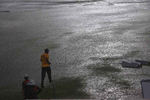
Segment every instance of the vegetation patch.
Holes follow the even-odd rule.
[[[87,66],[88,68],[93,70],[93,73],[91,73],[95,75],[108,76],[110,74],[117,72],[121,72],[121,69],[115,67],[110,65],[111,64],[101,64],[97,63],[99,64],[95,64]]]
[[[128,80],[124,80],[124,79],[116,75],[116,73],[122,72],[121,71],[121,69],[115,67],[110,65],[111,64],[104,64],[96,63],[98,64],[94,64],[87,66],[88,69],[92,69],[93,73],[92,71],[92,74],[98,76],[99,75],[104,77],[108,77],[109,81],[110,82],[114,84],[119,86],[120,88],[125,89],[130,88],[130,86],[131,86],[129,81]]]
[[[23,100],[23,97],[21,89],[14,86],[9,86],[5,87],[0,87],[0,91],[1,89],[0,94],[0,100]]]
[[[117,56],[115,57],[104,57],[100,58],[100,60],[107,61],[113,61],[117,60],[122,59],[122,56]]]
[[[85,86],[85,84],[83,83],[81,78],[61,78],[61,79],[54,81],[53,85],[52,86],[48,86],[42,90],[43,91],[39,94],[39,98],[42,99],[85,99],[89,98],[89,95],[85,92],[83,90]]]
[[[50,49],[55,49],[59,47],[60,47],[60,45],[55,43],[49,43],[49,45],[48,43],[46,47]]]
[[[129,81],[127,80],[125,80],[115,75],[112,75],[110,81],[111,82],[115,84],[124,89],[130,88],[131,85]]]
[[[70,35],[74,33],[72,32],[68,32],[64,33],[64,35]]]
[[[127,52],[127,53],[123,55],[123,58],[127,58],[136,56],[139,52],[140,51],[129,51],[131,52]]]

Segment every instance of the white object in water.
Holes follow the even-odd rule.
[[[141,83],[142,91],[143,97],[144,99],[148,99],[149,100],[150,98],[150,79],[146,80],[142,80]]]

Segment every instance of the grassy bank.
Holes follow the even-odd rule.
[[[84,84],[82,79],[80,78],[60,78],[62,79],[54,80],[53,85],[44,86],[46,87],[44,88],[43,88],[39,95],[38,94],[39,99],[55,99],[53,98],[58,99],[82,99],[89,98],[89,95],[83,91],[83,90],[85,86],[85,84]],[[0,93],[0,100],[23,100],[22,91],[21,92],[21,88],[22,87],[18,88],[14,86],[8,86],[6,87],[1,87],[0,90],[1,90]]]
[[[39,94],[39,98],[44,99],[49,99],[53,98],[58,99],[82,99],[89,98],[89,95],[83,91],[83,90],[85,86],[85,84],[83,83],[81,78],[61,78],[61,79],[54,81],[54,84],[50,86],[48,86],[42,90],[43,91]]]
[[[23,100],[23,98],[21,88],[15,87],[17,86],[7,86],[3,87],[0,87],[0,100]]]

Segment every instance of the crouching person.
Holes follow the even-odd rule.
[[[22,84],[22,87],[24,99],[37,99],[38,97],[37,96],[41,91],[41,89],[37,86],[33,80],[29,80],[29,77],[27,76],[24,77],[25,79]]]

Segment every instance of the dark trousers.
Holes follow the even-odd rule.
[[[44,67],[43,69],[42,67],[41,76],[41,84],[43,87],[44,81],[44,79],[47,71],[48,79],[49,77],[49,82],[53,81],[52,80],[51,75],[51,68],[49,67]]]
[[[24,99],[37,99],[38,98],[38,94],[39,94],[41,90],[38,86],[34,85],[26,85],[24,89]]]

